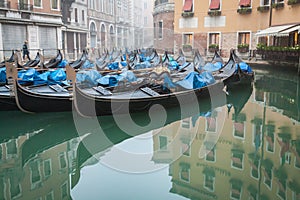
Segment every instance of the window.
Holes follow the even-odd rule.
[[[61,196],[62,198],[60,199],[63,199],[67,197],[68,196],[67,183],[64,183],[61,187]]]
[[[218,44],[219,45],[220,38],[220,34],[218,33],[209,33],[209,45],[212,44]]]
[[[160,39],[164,38],[163,37],[163,23],[161,20],[159,23],[158,37]]]
[[[144,25],[147,25],[148,22],[147,17],[144,17]]]
[[[220,0],[211,0],[209,8],[211,10],[220,10]]]
[[[59,155],[60,169],[63,169],[67,167],[67,165],[66,158],[64,153],[62,153]]]
[[[190,180],[190,164],[188,163],[183,163],[183,162],[179,164],[180,168],[180,172],[179,176],[180,174],[180,179],[186,182],[189,182]]]
[[[192,45],[193,43],[193,34],[183,34],[183,44],[185,44]]]
[[[243,169],[243,164],[244,152],[243,152],[239,150],[232,150],[231,162],[231,166],[238,169]]]
[[[58,9],[58,0],[52,0],[52,5],[51,3],[52,9]]]
[[[206,117],[206,131],[212,132],[216,132],[216,118],[214,117]]]
[[[191,145],[189,141],[182,141],[181,146],[181,153],[186,156],[190,156],[191,154]]]
[[[54,198],[54,194],[52,190],[51,192],[46,195],[45,199],[48,200],[53,200]]]
[[[261,0],[261,5],[264,6],[269,6],[270,4],[270,0]]]
[[[74,9],[75,20],[76,24],[78,21],[78,17],[77,8]]]
[[[165,136],[159,136],[159,150],[167,150],[167,137]]]
[[[37,7],[42,7],[42,1],[40,0],[34,0],[34,6]]]
[[[192,12],[193,10],[193,0],[184,0],[184,4],[183,9],[184,12]]]
[[[44,162],[44,173],[45,177],[47,177],[51,175],[52,174],[51,161],[50,159],[46,160]]]
[[[147,9],[147,2],[144,2],[144,9]]]
[[[18,181],[17,178],[18,177],[13,177],[15,178],[10,178],[10,189],[11,199],[17,198],[17,197],[21,196],[21,186]]]
[[[215,172],[213,168],[206,167],[203,169],[204,179],[204,188],[212,192],[214,191],[215,177]]]
[[[238,44],[250,44],[250,33],[248,32],[239,32],[238,35]]]
[[[37,161],[35,161],[30,163],[31,185],[31,189],[34,189],[39,186],[39,183],[41,183],[41,177],[40,173],[39,162]]]
[[[83,9],[82,12],[82,22],[85,22],[85,13]]]
[[[251,0],[240,0],[239,5],[241,7],[251,7]]]
[[[158,38],[157,37],[156,24],[155,22],[153,26],[154,35],[154,39]]]

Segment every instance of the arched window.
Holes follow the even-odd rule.
[[[97,34],[95,33],[97,33],[95,24],[93,21],[90,25],[90,47],[92,48],[96,47],[96,38]]]
[[[102,24],[100,29],[101,35],[100,40],[101,38],[101,45],[104,46],[105,46],[105,42],[106,38],[105,37],[106,29],[104,24]]]

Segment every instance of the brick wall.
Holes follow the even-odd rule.
[[[165,51],[166,50],[173,52],[174,50],[174,12],[169,12],[167,13],[159,13],[155,15],[153,20],[156,26],[156,38],[154,38],[154,48],[155,48],[161,53]],[[163,23],[163,35],[162,39],[159,39],[158,36],[159,22],[162,21]]]

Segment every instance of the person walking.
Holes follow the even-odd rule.
[[[26,55],[29,61],[30,59],[31,61],[29,54],[28,46],[28,42],[29,41],[25,40],[23,46],[22,51],[23,49],[23,60],[25,60]]]

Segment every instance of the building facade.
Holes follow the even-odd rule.
[[[177,46],[174,43],[174,19],[176,19],[174,16],[174,0],[155,0],[154,3],[153,19],[154,39],[154,48],[156,48],[158,52],[163,53],[161,52],[167,51],[174,52],[174,45]]]
[[[216,47],[221,50],[222,56],[228,56],[231,48],[239,50],[241,55],[248,54],[250,50],[256,49],[257,43],[264,43],[270,45],[279,45],[280,43],[293,46],[299,43],[299,29],[297,26],[300,22],[296,16],[299,11],[298,1],[293,5],[290,0],[262,1],[240,0],[230,1],[216,0],[208,1],[202,0],[198,1],[190,0],[175,0],[175,17],[174,22],[175,40],[179,47],[189,45],[193,48],[198,48],[202,54],[213,54],[213,48],[212,52],[208,51],[211,47]],[[278,30],[261,32],[267,34],[260,34],[258,33],[270,27],[275,27],[280,26]],[[285,34],[278,34],[286,30]],[[292,27],[296,29],[287,30]]]
[[[83,49],[87,47],[88,20],[87,17],[87,0],[66,0],[62,2],[62,20],[64,25],[62,28],[62,48],[64,52],[66,59],[77,59],[78,55],[80,55]]]
[[[29,0],[2,0],[0,3],[0,8],[1,12],[0,17],[0,50],[1,48],[0,57],[8,57],[11,53],[11,49],[21,49],[25,39],[28,40],[28,44],[31,55],[32,58],[38,50],[42,49],[45,56],[51,56],[56,54],[56,49],[60,49],[62,46],[62,39],[61,28],[62,24],[61,7],[60,1],[56,0],[35,0],[37,1]]]

